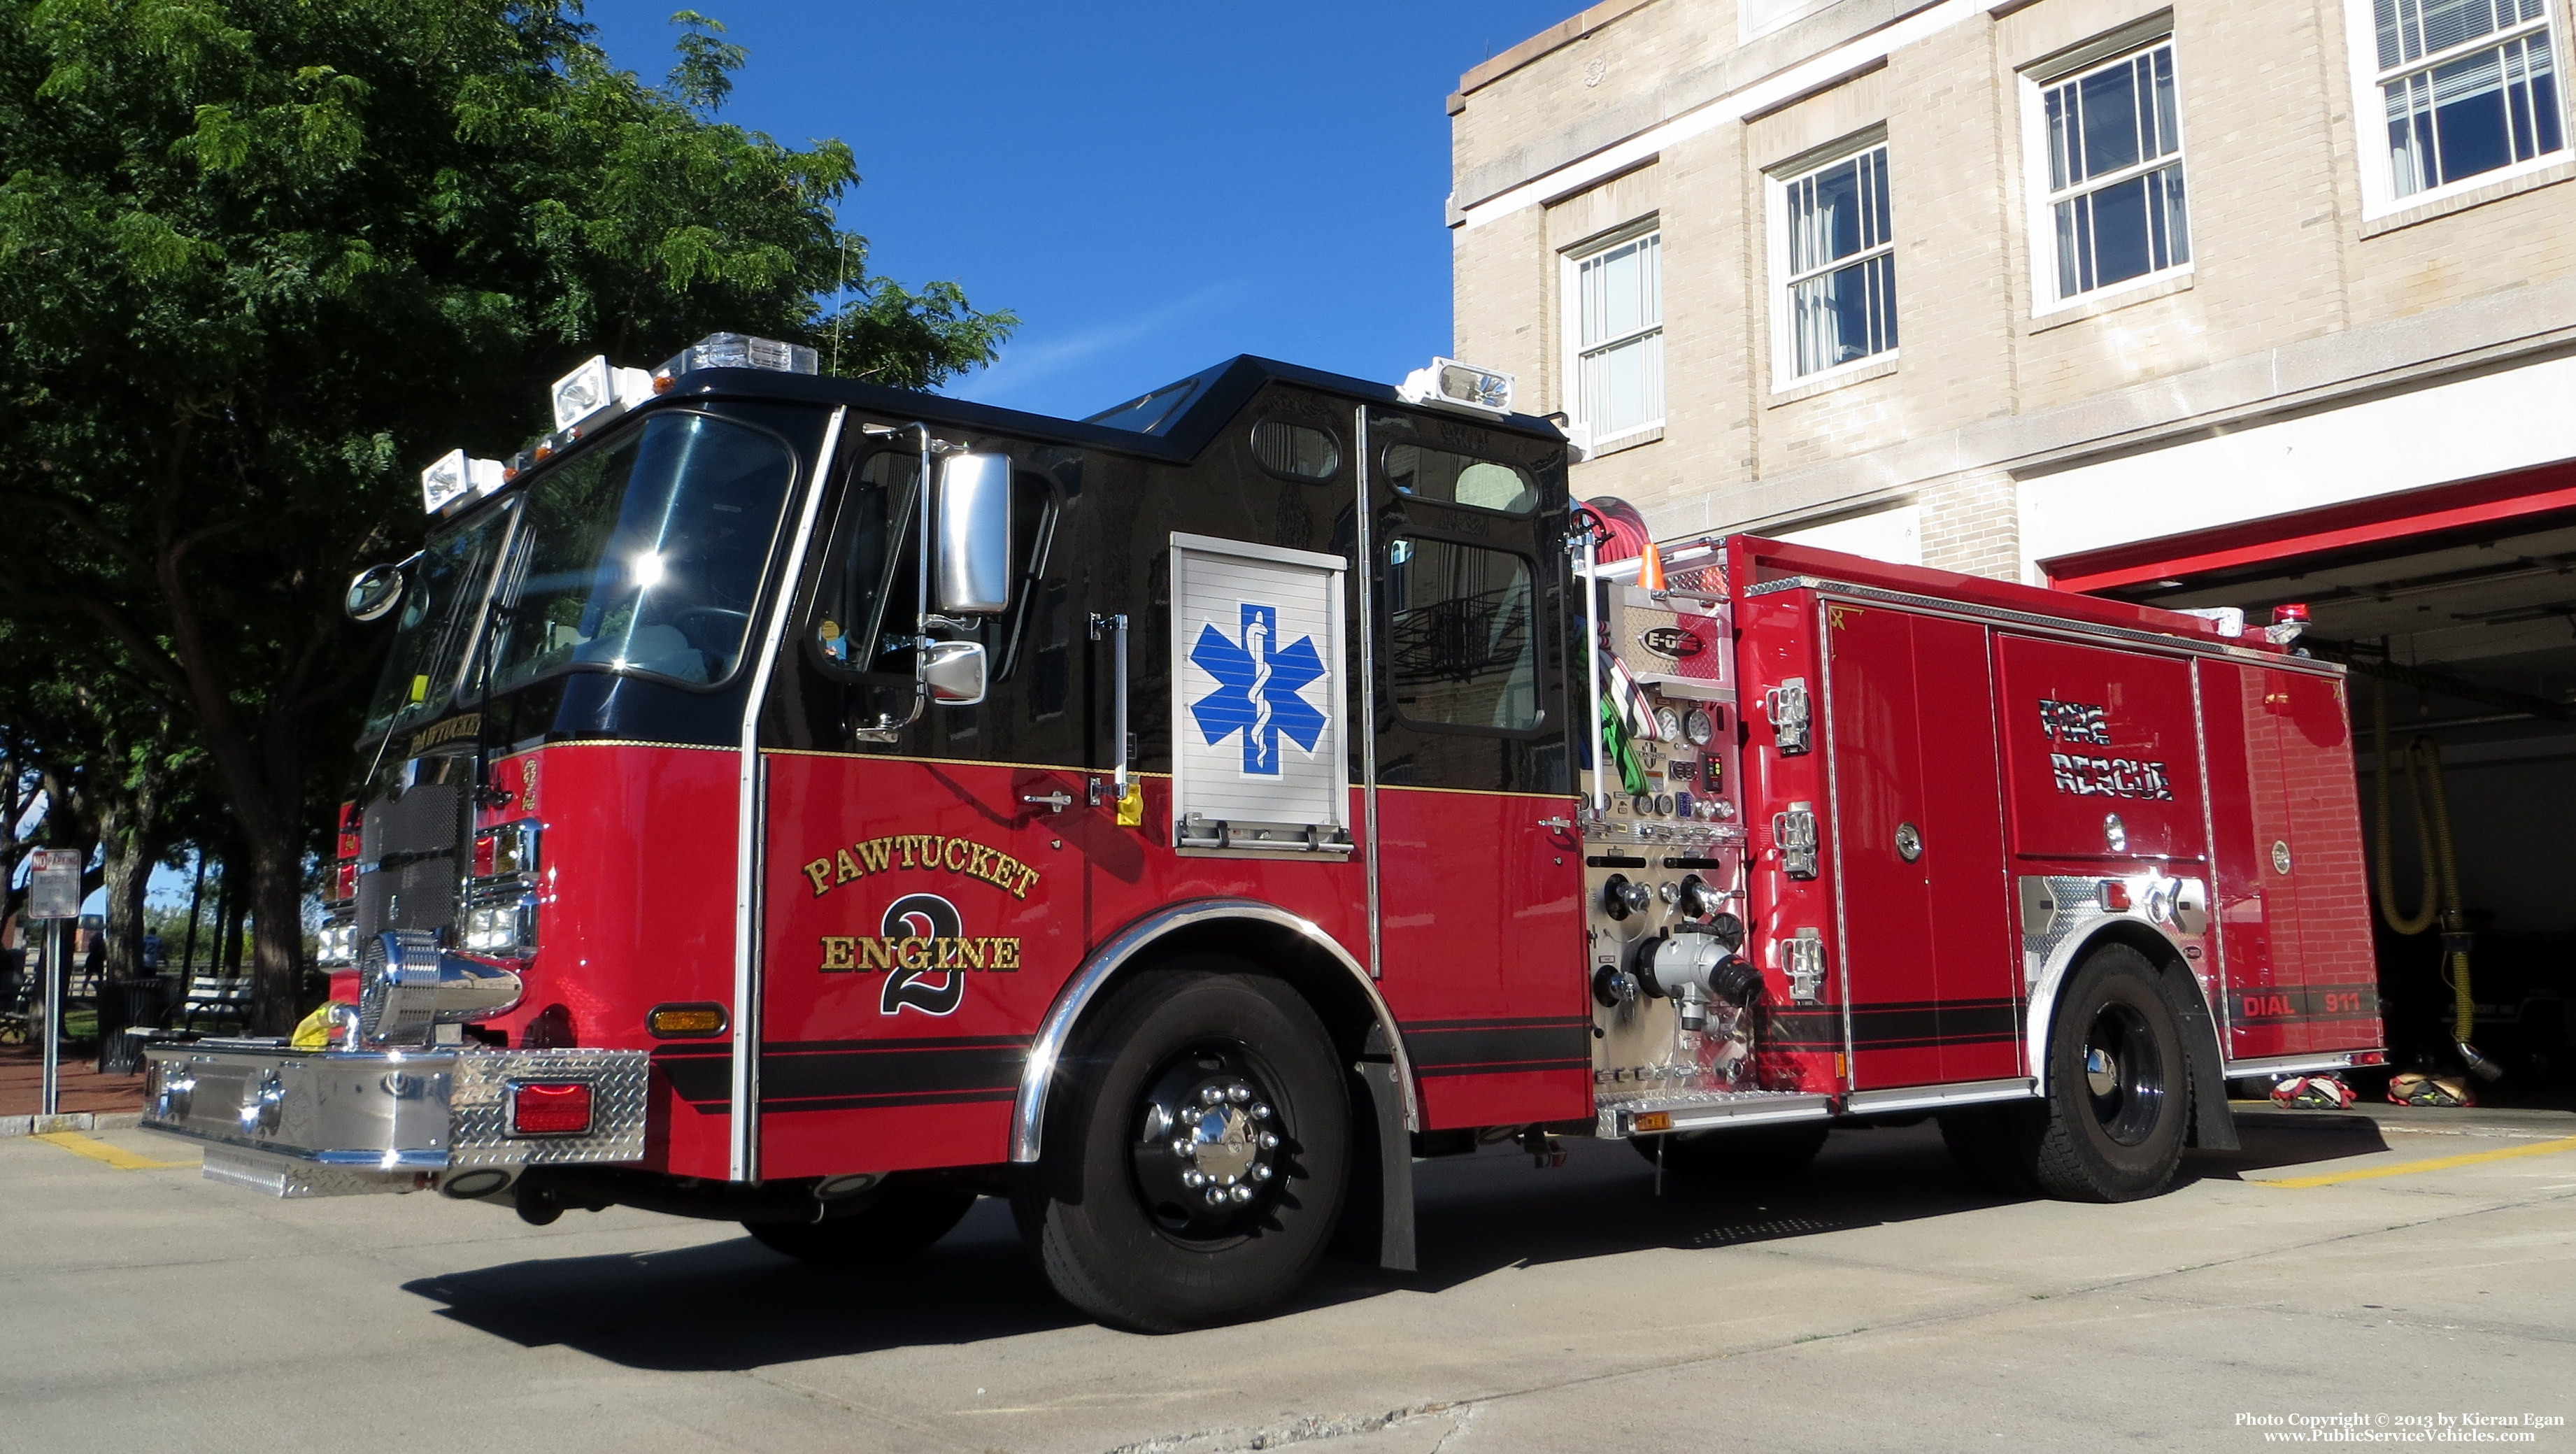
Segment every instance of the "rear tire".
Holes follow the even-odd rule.
[[[1676,1132],[1631,1139],[1630,1144],[1645,1161],[1657,1162],[1659,1142],[1662,1168],[1669,1173],[1691,1179],[1764,1179],[1790,1176],[1804,1170],[1821,1150],[1830,1132],[1827,1122],[1818,1121],[1735,1129],[1717,1128]]]
[[[770,1249],[815,1265],[838,1268],[881,1266],[909,1258],[941,1239],[961,1221],[978,1197],[971,1190],[935,1184],[907,1185],[901,1183],[878,1187],[866,1208],[817,1223],[744,1223],[751,1236]]]
[[[1331,1041],[1311,1008],[1287,985],[1225,955],[1198,955],[1130,980],[1088,1019],[1064,1061],[1048,1113],[1042,1163],[1014,1206],[1051,1284],[1070,1305],[1103,1322],[1140,1331],[1167,1332],[1237,1321],[1276,1305],[1312,1271],[1335,1231],[1349,1179],[1351,1109]]]
[[[2072,974],[2055,1013],[2049,1051],[2049,1087],[2044,1114],[2005,1118],[2038,1188],[2059,1199],[2119,1203],[2165,1191],[2178,1168],[2189,1122],[2193,1089],[2183,1038],[2157,983],[2155,967],[2136,949],[2116,944],[2097,948]]]

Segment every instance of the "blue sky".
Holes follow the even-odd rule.
[[[796,0],[696,0],[751,54],[722,117],[796,145],[835,136],[852,145],[864,183],[843,201],[843,223],[872,239],[871,269],[909,284],[951,277],[979,307],[1010,307],[1025,323],[997,366],[950,387],[965,398],[1080,417],[1236,353],[1257,353],[1391,383],[1449,346],[1448,122],[1442,101],[1464,69],[1576,12],[1581,0],[1492,0],[1473,6],[1319,0],[1269,7],[1046,5],[993,0],[897,5]],[[656,80],[671,66],[673,0],[590,0],[588,14],[617,63]]]
[[[1390,383],[1450,346],[1447,96],[1463,70],[1578,11],[1582,0],[1489,0],[1476,7],[1324,0],[1266,8],[1064,6],[976,0],[900,5],[800,0],[696,0],[750,55],[721,117],[796,145],[835,136],[852,145],[864,183],[843,200],[843,224],[871,238],[870,270],[908,283],[954,278],[979,307],[1014,309],[1025,322],[997,366],[954,383],[948,392],[1009,407],[1080,418],[1237,353],[1256,353]],[[591,0],[586,11],[616,63],[658,81],[672,65],[675,0]],[[155,900],[185,902],[187,878],[164,869],[152,881]]]

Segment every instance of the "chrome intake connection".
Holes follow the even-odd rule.
[[[517,1006],[526,992],[520,975],[503,966],[441,950],[433,934],[419,930],[387,931],[367,943],[360,956],[360,994],[356,1026],[363,1044],[378,1048],[428,1046],[438,1025],[472,1023],[502,1015]]]

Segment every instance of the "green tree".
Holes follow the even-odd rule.
[[[646,364],[719,327],[814,343],[845,372],[922,387],[990,361],[1016,319],[974,310],[951,284],[911,291],[864,273],[866,240],[838,228],[832,207],[857,180],[850,150],[830,140],[801,151],[713,119],[741,53],[692,13],[671,81],[656,87],[610,65],[569,0],[10,0],[0,12],[0,498],[14,529],[0,561],[0,608],[96,664],[118,658],[197,738],[244,846],[262,1032],[282,1032],[295,1014],[302,860],[322,829],[369,653],[341,622],[336,599],[354,565],[404,549],[420,531],[415,472],[454,444],[502,453],[528,432],[541,384],[591,352]]]

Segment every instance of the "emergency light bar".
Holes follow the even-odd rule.
[[[1472,366],[1444,357],[1436,357],[1428,367],[1411,372],[1396,391],[1406,402],[1423,405],[1444,405],[1497,416],[1511,414],[1515,376]]]
[[[686,348],[652,371],[652,386],[657,392],[667,390],[679,376],[699,369],[722,368],[753,368],[812,375],[818,374],[818,356],[813,348],[738,333],[720,332],[709,335]]]
[[[435,514],[462,499],[490,494],[506,481],[502,461],[469,457],[461,447],[450,452],[422,471],[420,476],[425,512]]]
[[[604,356],[594,356],[553,384],[551,394],[556,430],[571,430],[608,409],[630,407],[653,396],[653,378],[645,369],[613,368]]]

